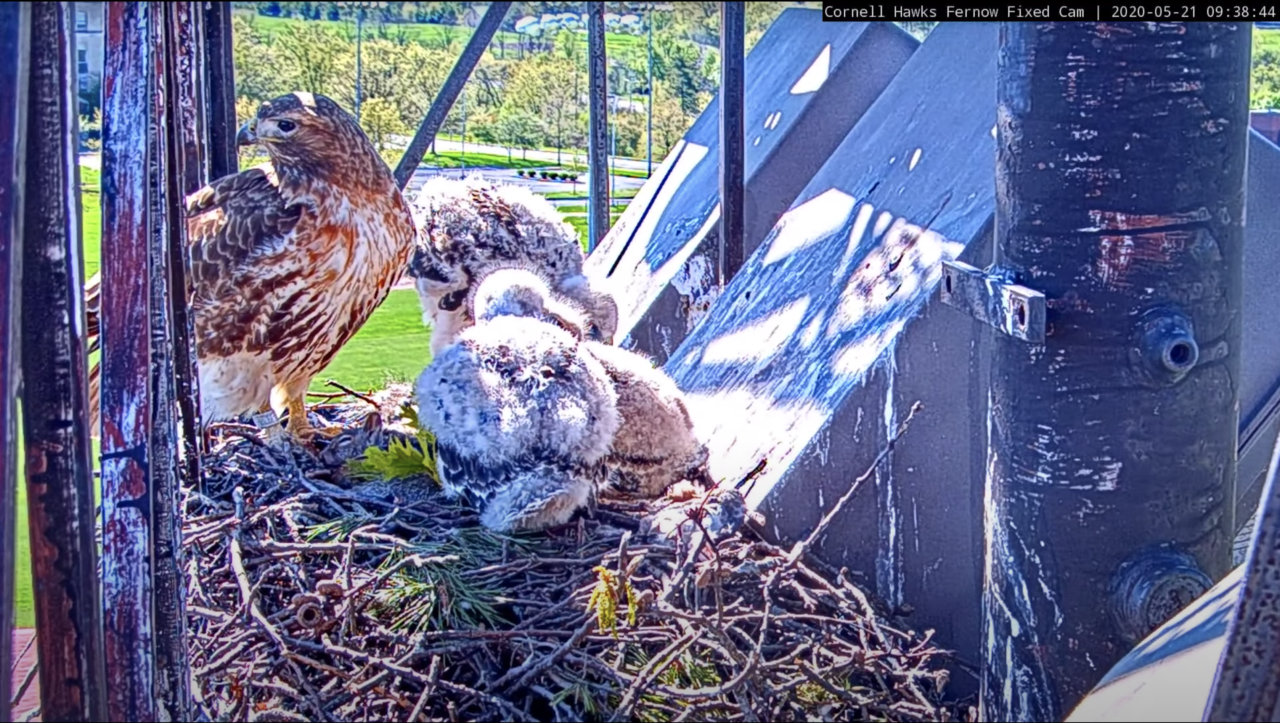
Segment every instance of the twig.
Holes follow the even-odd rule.
[[[331,386],[338,389],[342,392],[373,406],[376,410],[380,410],[381,405],[370,397],[343,385],[332,379],[326,379],[326,385]]]

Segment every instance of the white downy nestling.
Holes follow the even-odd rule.
[[[607,474],[603,463],[619,425],[616,391],[601,364],[568,329],[576,326],[571,307],[558,307],[537,277],[519,282],[519,271],[488,276],[472,296],[475,324],[460,331],[455,342],[445,347],[416,381],[420,418],[436,435],[438,472],[446,494],[469,497],[481,510],[481,523],[498,531],[540,530],[567,522],[577,510],[589,504]]]

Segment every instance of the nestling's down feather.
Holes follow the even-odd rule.
[[[482,321],[461,331],[456,342],[442,350],[417,380],[416,391],[420,418],[436,435],[438,472],[446,493],[469,498],[483,509],[481,522],[498,530],[539,530],[566,521],[573,512],[588,502],[605,478],[604,460],[618,428],[617,396],[603,367],[595,357],[584,352],[580,340],[560,326],[540,319],[550,317],[536,297],[537,284],[502,286],[503,275],[481,283],[473,313]]]
[[[617,327],[617,306],[611,296],[593,287],[582,273],[583,253],[575,232],[546,199],[523,187],[495,184],[475,176],[460,180],[441,177],[429,179],[412,202],[418,231],[417,248],[408,267],[421,299],[425,323],[432,327],[432,350],[434,355],[454,341],[458,333],[475,322],[467,302],[475,287],[490,273],[499,268],[520,267],[544,277],[555,291],[575,299],[588,315],[588,327],[594,336],[610,344]]]
[[[705,483],[710,481],[706,474],[707,450],[697,437],[681,391],[664,371],[655,367],[649,359],[626,349],[589,341],[582,343],[585,351],[599,361],[611,380],[618,398],[617,406],[620,418],[620,425],[605,463],[609,470],[609,481],[613,486],[649,497],[661,495],[669,486],[685,478]]]

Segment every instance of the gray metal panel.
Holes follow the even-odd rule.
[[[746,167],[744,253],[750,255],[787,207],[903,65],[918,43],[891,23],[823,23],[818,10],[791,8],[783,12],[746,58]],[[617,297],[620,309],[619,341],[665,361],[713,300],[716,293],[718,191],[719,101],[714,99],[657,170],[586,263],[586,273],[594,279],[609,279],[605,286]]]
[[[830,563],[848,566],[892,601],[914,606],[911,625],[937,629],[939,641],[971,659],[978,649],[983,487],[986,459],[985,330],[956,310],[943,306],[932,291],[938,279],[928,268],[914,271],[915,293],[840,333],[829,334],[850,276],[837,276],[861,202],[871,204],[870,226],[884,209],[967,244],[959,259],[981,268],[990,264],[994,153],[994,27],[977,24],[940,25],[811,182],[699,328],[666,365],[685,391],[713,450],[713,472],[721,479],[735,479],[766,456],[770,465],[750,495],[768,517],[767,531],[784,540],[803,536],[872,459],[886,439],[885,412],[903,413],[918,399],[926,406],[876,482],[858,495],[818,551]],[[1280,149],[1253,133],[1250,147],[1249,220],[1245,236],[1245,335],[1242,352],[1240,492],[1265,474],[1278,420],[1280,375],[1280,322],[1272,279],[1280,272],[1280,211],[1269,199],[1280,184]],[[875,255],[865,240],[855,253],[863,264]],[[772,248],[793,247],[788,259],[769,259]],[[916,169],[908,170],[916,147],[922,148]],[[891,384],[893,404],[884,403]]]
[[[827,562],[863,572],[878,594],[894,606],[913,605],[911,624],[936,629],[941,643],[972,654],[978,647],[982,516],[969,490],[982,487],[973,420],[984,418],[985,398],[974,398],[969,382],[982,359],[977,326],[968,317],[935,301],[941,261],[973,246],[965,261],[984,264],[994,202],[996,25],[981,22],[939,25],[821,169],[666,367],[689,396],[690,408],[712,449],[712,472],[719,479],[737,479],[765,456],[769,465],[748,496],[767,515],[767,532],[786,541],[804,536],[874,458],[897,422],[918,399],[926,408],[867,489],[857,494],[817,550]],[[897,218],[932,229],[913,241],[893,227]]]
[[[1240,454],[1236,489],[1237,507],[1236,522],[1238,526],[1246,523],[1256,506],[1280,423],[1280,312],[1280,286],[1275,282],[1280,271],[1280,207],[1275,200],[1280,187],[1280,149],[1256,131],[1250,130],[1244,251],[1243,306],[1240,394]]]

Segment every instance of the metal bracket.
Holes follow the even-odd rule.
[[[1046,306],[1044,294],[1021,285],[1011,283],[1006,279],[959,261],[942,261],[941,301],[946,304],[961,310],[978,320],[1012,337],[1036,344],[1044,344],[1046,324]]]

